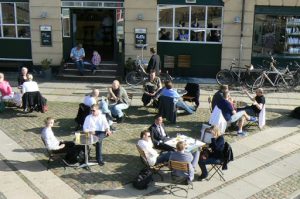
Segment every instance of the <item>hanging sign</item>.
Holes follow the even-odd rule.
[[[142,48],[146,43],[147,36],[147,32],[146,28],[135,28],[135,44],[136,48]]]
[[[41,42],[41,46],[52,46],[52,27],[48,25],[43,25],[41,26],[40,27]]]

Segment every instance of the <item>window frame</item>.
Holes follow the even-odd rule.
[[[224,8],[223,6],[213,5],[174,5],[164,4],[160,4],[158,5],[157,6],[157,25],[156,38],[157,42],[187,43],[210,44],[221,44],[223,43],[224,15]],[[207,28],[208,10],[209,7],[216,7],[221,8],[221,27],[219,28]],[[198,28],[192,27],[192,8],[194,7],[204,7],[205,9],[205,21],[204,28]],[[189,9],[189,26],[187,27],[177,27],[175,23],[176,18],[175,17],[176,8],[180,8],[178,7],[188,7]],[[160,11],[164,9],[169,9],[171,8],[173,12],[172,27],[160,26]],[[181,41],[175,40],[175,31],[179,29],[188,29],[188,41]],[[212,30],[215,30],[220,31],[220,41],[218,42],[211,41],[207,41],[207,32]],[[160,40],[159,38],[161,29],[167,29],[172,30],[172,40]],[[204,39],[201,41],[192,41],[191,38],[191,32],[194,30],[204,31]]]
[[[1,28],[0,35],[0,39],[15,39],[30,40],[31,38],[31,31],[30,33],[30,37],[19,37],[18,32],[18,27],[29,27],[29,31],[30,29],[30,9],[29,2],[0,2],[0,30]],[[28,24],[22,23],[19,24],[17,20],[17,3],[24,3],[28,4],[28,9],[29,15],[28,13],[29,19],[28,18],[29,23]],[[4,3],[9,3],[13,4],[14,8],[14,23],[3,23],[3,19],[2,4]],[[10,37],[4,36],[3,26],[13,26],[15,29],[15,35],[14,37]]]

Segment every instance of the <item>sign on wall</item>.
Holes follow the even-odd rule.
[[[41,46],[52,46],[52,27],[49,25],[43,25],[41,26],[40,27],[41,42]]]
[[[135,28],[135,44],[136,48],[142,48],[144,44],[145,45],[147,41],[147,32],[146,28]]]

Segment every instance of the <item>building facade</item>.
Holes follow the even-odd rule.
[[[283,62],[299,59],[300,51],[300,0],[108,0],[96,1],[74,0],[0,0],[0,62],[15,61],[29,61],[36,65],[40,64],[43,59],[51,59],[53,65],[59,65],[63,59],[68,61],[71,48],[81,42],[85,48],[87,61],[91,58],[93,50],[99,51],[102,56],[103,61],[118,63],[120,68],[124,67],[124,63],[129,57],[133,59],[142,55],[141,47],[145,44],[149,44],[145,48],[143,55],[146,60],[150,58],[149,47],[155,46],[162,61],[162,66],[172,71],[176,75],[198,77],[213,77],[220,69],[229,67],[232,58],[238,58],[240,65],[252,63],[256,64],[272,55]]]

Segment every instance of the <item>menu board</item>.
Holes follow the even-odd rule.
[[[41,46],[52,46],[52,27],[48,25],[42,25],[44,26],[40,26],[41,43]]]
[[[147,31],[145,28],[136,28],[135,31],[135,44],[136,48],[142,48],[144,44],[145,45],[146,44],[146,40],[147,36],[146,37]]]

